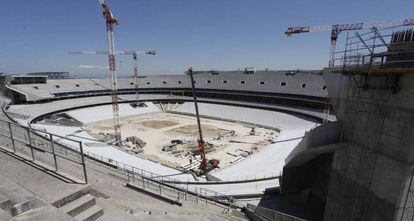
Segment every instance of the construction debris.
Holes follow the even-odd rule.
[[[134,145],[139,148],[143,148],[146,144],[146,142],[145,142],[139,138],[135,136],[131,136],[126,138],[126,142],[131,142],[132,144],[133,145]]]

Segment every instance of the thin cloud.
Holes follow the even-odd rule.
[[[81,69],[94,69],[103,70],[107,70],[108,68],[107,66],[103,66],[87,65],[79,65],[78,68]]]

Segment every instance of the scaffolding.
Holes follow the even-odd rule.
[[[349,36],[349,32],[347,35],[345,46],[342,50],[336,51],[333,60],[340,63],[339,69],[338,67],[337,72],[345,74],[377,75],[382,74],[414,74],[414,46],[414,29],[402,29],[408,26],[393,26],[388,28],[380,29],[374,27],[365,33],[361,33],[355,32],[355,36]],[[410,45],[410,47],[405,46]]]
[[[413,30],[398,31],[399,27],[393,27],[380,30],[374,27],[369,32],[361,34],[356,32],[354,37],[347,34],[344,50],[336,52],[336,60],[340,61],[341,67],[335,71],[348,77],[344,98],[342,102],[343,125],[341,137],[341,143],[352,143],[352,149],[349,145],[337,159],[338,161],[334,168],[338,184],[346,185],[343,178],[348,177],[355,181],[359,186],[353,194],[352,198],[353,206],[349,208],[350,216],[349,220],[365,220],[364,215],[370,205],[371,188],[377,156],[382,144],[381,139],[385,133],[384,124],[386,118],[393,115],[396,107],[388,105],[392,94],[397,93],[399,89],[399,80],[402,74],[413,74],[414,60],[410,59],[410,50],[401,52],[403,56],[397,53],[403,43],[414,43],[414,34]],[[411,181],[407,194],[404,211],[414,217],[414,188]],[[341,213],[336,213],[336,220],[340,220]]]

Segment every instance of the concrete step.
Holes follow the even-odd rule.
[[[12,204],[9,198],[5,196],[0,193],[0,209],[7,211],[9,211],[12,206],[11,204]]]
[[[13,207],[11,209],[11,214],[12,216],[16,216],[27,211],[32,209],[30,201],[26,201],[13,205]]]
[[[93,221],[97,219],[98,218],[103,215],[103,209],[100,207],[96,205],[95,205],[90,208],[75,216],[74,218],[79,221]]]
[[[9,213],[0,208],[0,220],[10,220],[12,217]]]
[[[75,200],[61,207],[61,210],[69,215],[73,216],[72,217],[77,215],[86,210],[90,208],[96,204],[95,198],[91,195],[90,194],[86,194]]]
[[[86,185],[79,188],[79,189],[74,192],[72,192],[68,194],[60,199],[52,203],[55,207],[59,208],[79,198],[84,195],[88,194],[90,192],[91,188],[91,186],[90,185]]]
[[[76,221],[75,219],[67,214],[64,213],[60,210],[54,207],[49,205],[50,206],[44,206],[33,209],[14,217],[11,220],[16,221],[68,221]],[[0,215],[0,220],[9,220],[11,219],[1,219]]]

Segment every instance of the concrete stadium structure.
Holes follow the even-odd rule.
[[[72,79],[52,80],[39,76],[2,76],[3,87],[1,100],[3,111],[0,115],[0,159],[2,163],[0,170],[0,219],[9,220],[150,220],[246,220],[241,210],[252,220],[343,220],[372,221],[383,220],[408,221],[414,218],[414,92],[414,52],[414,30],[399,30],[394,27],[384,36],[376,27],[363,35],[347,36],[345,50],[335,55],[342,65],[318,71],[257,71],[253,69],[227,72],[215,71],[199,71],[195,79],[202,117],[225,121],[246,123],[274,129],[280,133],[268,146],[228,167],[212,171],[209,179],[200,181],[191,175],[152,161],[137,158],[92,137],[81,127],[85,123],[111,119],[109,79]],[[137,115],[144,116],[164,112],[192,116],[194,112],[188,76],[184,75],[142,76],[139,85],[140,99],[147,107],[133,108],[127,103],[136,101],[133,78],[120,79],[121,117]],[[60,114],[71,116],[71,125],[48,124],[43,118]],[[262,197],[253,205],[252,197]],[[170,204],[162,204],[154,199],[165,201]],[[355,43],[365,47],[355,49]]]
[[[82,123],[106,120],[112,117],[110,109],[110,81],[106,79],[50,79],[40,76],[26,78],[21,76],[4,78],[4,94],[12,100],[5,112],[10,119],[22,125],[45,132],[49,132],[65,138],[56,140],[61,144],[78,151],[77,142],[82,142],[85,156],[104,164],[118,167],[122,164],[153,173],[161,177],[167,176],[171,178],[168,182],[181,182],[189,188],[197,189],[204,188],[206,196],[212,196],[218,193],[237,197],[255,197],[263,195],[265,189],[272,189],[279,186],[279,177],[283,169],[285,159],[301,140],[306,133],[324,120],[336,120],[333,115],[326,114],[326,110],[330,108],[327,98],[327,88],[319,71],[288,70],[284,71],[259,71],[247,69],[243,71],[198,71],[195,76],[196,93],[199,98],[201,115],[206,118],[242,122],[277,129],[281,134],[274,142],[262,151],[223,170],[218,170],[211,174],[223,182],[202,183],[198,184],[192,176],[150,161],[143,160],[125,153],[98,141],[91,137],[79,127],[70,127],[42,124],[37,123],[43,118],[57,113],[65,113]],[[127,104],[121,104],[120,112],[121,116],[149,114],[163,111],[188,115],[194,115],[190,86],[189,75],[175,75],[143,76],[139,78],[139,86],[140,100],[147,102],[147,107],[136,109]],[[133,78],[119,78],[120,99],[122,103],[135,102],[134,82]],[[180,104],[172,108],[165,108],[167,104]],[[157,108],[153,103],[160,104]]]
[[[240,121],[282,129],[283,133],[297,129],[301,131],[285,138],[289,139],[303,136],[305,131],[313,127],[325,117],[324,110],[326,106],[326,87],[322,78],[318,71],[246,71],[217,72],[219,71],[197,72],[195,80],[198,94],[201,102],[216,103],[217,106],[204,104],[201,107],[202,114],[207,117],[216,117],[217,113],[228,113],[224,119]],[[26,84],[10,84],[6,86],[16,104],[8,108],[7,112],[17,121],[25,125],[30,125],[38,119],[51,114],[84,107],[107,104],[110,102],[109,96],[105,96],[109,91],[109,79],[64,79],[62,80],[48,80],[44,83]],[[179,102],[191,101],[191,97],[186,96],[189,92],[189,77],[185,75],[167,75],[165,76],[145,76],[140,79],[140,92],[142,100],[157,102]],[[134,94],[133,79],[123,78],[120,82],[121,100],[125,102],[133,101],[134,96],[128,94]],[[173,111],[188,114],[194,111],[183,106]],[[280,173],[283,163],[276,168],[269,168],[273,175]],[[95,121],[111,118],[111,114],[103,116]],[[222,177],[227,180],[237,177],[233,171],[233,176]],[[239,176],[240,179],[252,178],[244,172],[244,176]],[[294,125],[295,121],[311,122]],[[243,116],[233,111],[246,112]],[[279,161],[284,161],[283,157],[290,152],[288,150]],[[266,177],[265,173],[255,174],[259,176]],[[180,96],[173,94],[181,91]],[[231,105],[237,107],[225,109]],[[257,168],[257,172],[264,169],[265,168]],[[261,112],[257,109],[268,109]],[[287,149],[292,150],[294,144]],[[327,118],[334,119],[330,114]],[[280,111],[289,114],[279,114]],[[141,114],[137,112],[129,114]],[[250,171],[252,175],[256,171]],[[256,117],[258,113],[261,117]]]
[[[324,102],[327,95],[326,91],[326,87],[319,71],[308,71],[304,70],[286,71],[247,71],[235,71],[217,72],[219,71],[196,72],[195,79],[195,85],[201,97],[207,97],[228,98],[236,93],[239,99],[249,100],[261,98],[264,102],[267,96],[269,101],[278,102],[281,104],[291,104],[308,106],[312,107]],[[39,78],[39,83],[25,84],[19,84],[18,80],[12,81],[7,87],[10,91],[15,103],[30,102],[36,102],[74,97],[110,94],[110,79],[68,79],[64,81],[58,80],[47,80],[41,81]],[[139,89],[140,93],[162,94],[168,94],[172,91],[177,90],[186,93],[190,92],[191,85],[188,76],[184,75],[156,75],[152,76],[141,76],[139,79]],[[119,78],[119,94],[129,94],[135,92],[133,78]]]

